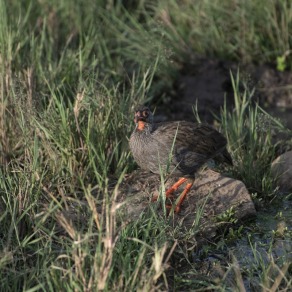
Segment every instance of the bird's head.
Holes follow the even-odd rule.
[[[140,106],[135,110],[135,114],[134,121],[136,123],[137,127],[138,130],[142,130],[145,128],[146,124],[151,124],[153,121],[153,115],[149,108],[145,106]]]

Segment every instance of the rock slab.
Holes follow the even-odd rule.
[[[281,191],[287,192],[292,191],[292,151],[289,151],[285,153],[276,158],[273,162],[271,168],[272,173],[275,180]]]
[[[183,204],[180,213],[175,215],[176,220],[181,220],[186,227],[191,227],[194,223],[198,211],[203,209],[202,216],[202,222],[209,226],[214,225],[218,216],[232,209],[235,218],[242,221],[249,219],[254,218],[256,214],[255,208],[250,195],[245,186],[242,182],[225,176],[210,169],[207,169],[197,174],[195,182],[191,190]],[[123,211],[124,215],[130,220],[134,220],[138,218],[143,211],[147,211],[148,206],[158,204],[151,201],[152,196],[162,193],[160,188],[163,184],[159,175],[154,174],[141,170],[137,170],[131,174],[126,178],[122,187],[119,201],[124,201]],[[173,177],[168,179],[165,185],[165,189],[169,188],[178,178]],[[180,195],[184,187],[184,184],[174,193],[175,199]],[[156,211],[162,213],[161,205]]]

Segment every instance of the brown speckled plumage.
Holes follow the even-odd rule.
[[[196,173],[207,161],[211,159],[232,164],[232,159],[226,149],[227,142],[224,136],[212,127],[206,124],[194,123],[185,121],[171,122],[153,123],[153,117],[151,111],[146,106],[140,106],[135,113],[135,119],[136,127],[133,132],[130,139],[130,148],[134,158],[137,163],[141,168],[149,170],[154,173],[160,173],[161,170],[166,171],[171,175],[178,175],[187,178],[194,179]]]

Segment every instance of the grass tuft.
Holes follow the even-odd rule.
[[[254,100],[255,91],[243,83],[243,91],[241,88],[241,83],[239,71],[235,78],[231,73],[231,78],[234,94],[234,99],[235,105],[233,111],[228,111],[225,103],[221,113],[221,122],[224,134],[228,140],[228,144],[234,160],[234,176],[243,181],[252,193],[256,193],[263,197],[273,194],[274,188],[274,179],[270,170],[272,161],[274,160],[277,146],[274,142],[273,137],[275,134],[286,130],[282,123],[271,116],[260,107]]]

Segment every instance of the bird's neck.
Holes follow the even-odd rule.
[[[142,132],[146,132],[149,131],[150,132],[152,125],[143,121],[138,121],[136,125],[136,131],[140,132],[144,131]]]

